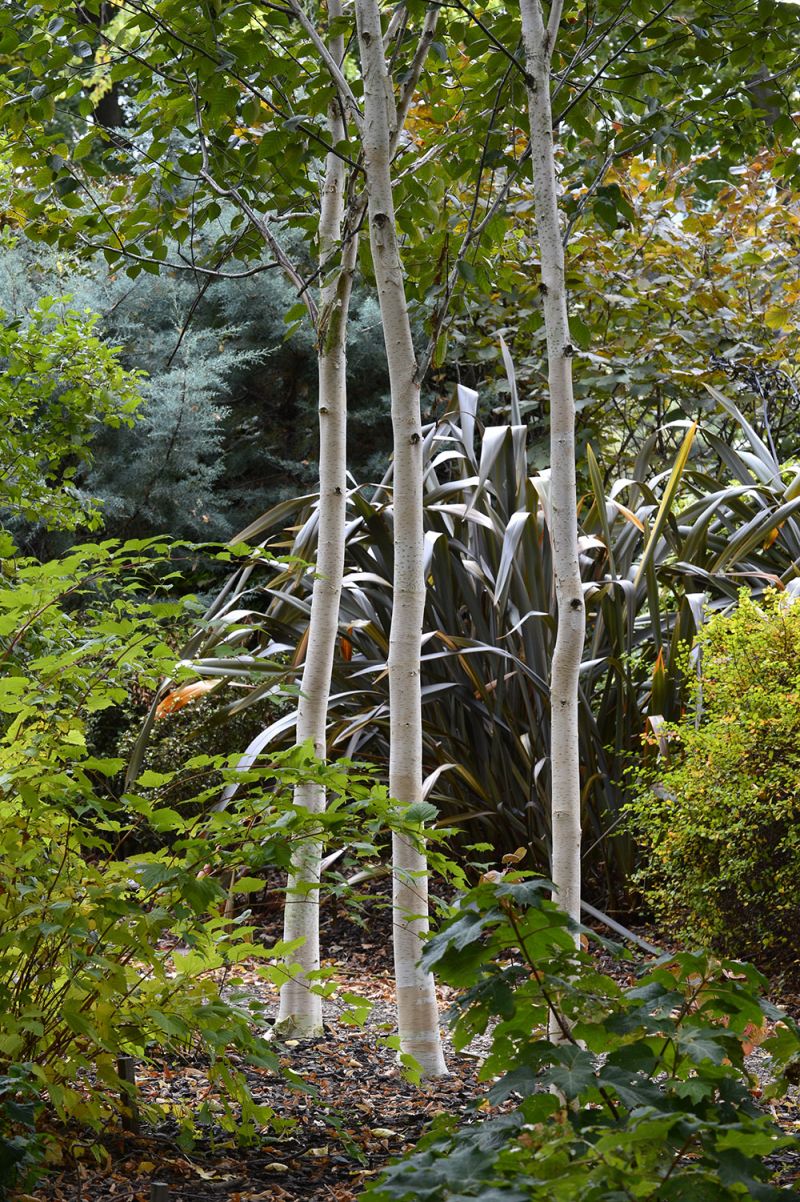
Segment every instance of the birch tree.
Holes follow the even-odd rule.
[[[581,890],[581,802],[578,718],[578,685],[585,633],[585,609],[579,565],[575,459],[575,409],[572,381],[573,348],[570,337],[550,95],[550,65],[561,16],[561,0],[553,0],[546,25],[540,0],[521,0],[520,6],[527,73],[527,90],[536,223],[540,255],[541,291],[545,323],[550,404],[550,521],[557,606],[557,633],[551,665],[551,872],[558,902],[576,923],[580,918]]]
[[[364,87],[364,126],[362,138],[368,202],[369,234],[389,368],[394,442],[394,475],[393,498],[394,550],[393,605],[388,666],[390,695],[389,794],[403,806],[422,801],[422,725],[420,679],[421,639],[425,592],[423,560],[422,453],[419,370],[414,349],[397,235],[391,173],[391,146],[398,119],[384,51],[379,7],[376,0],[356,0],[357,31]],[[433,977],[420,966],[422,940],[428,929],[427,864],[423,848],[396,834],[393,839],[393,924],[398,1023],[402,1053],[413,1055],[427,1077],[445,1074]],[[432,38],[434,17],[430,18],[422,37]]]
[[[305,658],[297,709],[296,734],[298,743],[310,742],[318,759],[327,758],[327,715],[333,659],[337,640],[345,544],[346,471],[346,345],[348,312],[357,247],[356,233],[341,247],[346,170],[343,160],[333,150],[328,153],[321,191],[318,249],[322,284],[316,329],[319,389],[319,501],[317,559]],[[310,987],[309,975],[320,968],[319,921],[320,844],[307,841],[299,851],[289,879],[284,914],[284,942],[303,941],[291,958],[291,975],[281,990],[279,1025],[285,1032],[307,1037],[322,1033],[321,999]],[[345,111],[343,97],[338,94],[330,104],[328,130],[331,146],[338,146],[345,138]],[[296,787],[295,802],[316,813],[325,807],[323,786],[307,782]],[[327,46],[334,66],[340,66],[344,57],[344,36],[337,32]],[[341,19],[340,0],[328,0],[329,21]]]
[[[781,118],[781,81],[792,66],[791,43],[798,29],[796,17],[770,3],[771,27],[765,26],[766,7],[745,4],[734,17],[697,4],[691,26],[672,16],[670,4],[593,16],[587,29],[573,19],[562,24],[563,0],[551,0],[546,19],[541,0],[520,0],[536,228],[539,256],[541,302],[546,338],[550,423],[549,505],[557,611],[557,633],[551,667],[551,873],[560,905],[577,922],[581,904],[581,792],[578,729],[578,688],[586,621],[579,565],[575,460],[575,409],[572,378],[573,345],[569,324],[564,247],[575,224],[594,204],[625,204],[616,184],[604,191],[605,180],[615,161],[671,139],[678,145],[690,129],[695,142],[722,138],[729,154],[758,134],[760,110],[775,127]],[[561,202],[554,143],[555,128],[567,144],[583,186],[571,192],[568,214]],[[710,92],[705,43],[714,32],[720,59],[722,45],[739,69],[716,79]],[[758,80],[767,80],[772,113],[748,80],[749,63],[758,66]],[[625,104],[612,88],[606,93],[601,86],[609,71],[621,74]],[[557,77],[551,68],[560,32],[566,37]],[[554,118],[551,97],[560,93],[559,109]],[[598,164],[587,181],[585,163]],[[642,57],[644,44],[653,49]]]

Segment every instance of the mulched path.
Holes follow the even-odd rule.
[[[246,1072],[254,1097],[295,1124],[279,1137],[266,1133],[258,1147],[236,1148],[219,1132],[212,1131],[189,1152],[183,1151],[165,1130],[134,1136],[113,1132],[101,1140],[107,1158],[98,1167],[82,1154],[86,1145],[76,1144],[77,1157],[71,1157],[28,1197],[55,1202],[101,1202],[149,1202],[151,1182],[160,1181],[169,1185],[169,1201],[214,1202],[222,1198],[235,1202],[352,1202],[371,1176],[392,1157],[412,1148],[437,1113],[465,1114],[483,1091],[476,1079],[477,1058],[447,1053],[451,1076],[419,1087],[405,1081],[398,1070],[395,1054],[381,1040],[393,1027],[393,1007],[388,1003],[391,978],[383,973],[369,978],[348,977],[348,988],[373,998],[373,1009],[365,1028],[351,1028],[336,1022],[336,1005],[327,1005],[325,1038],[285,1046],[285,1062],[315,1089],[315,1096],[289,1088],[285,1081],[259,1069]],[[137,1082],[142,1100],[185,1101],[188,1095],[204,1096],[209,1088],[201,1062],[180,1065],[164,1062],[138,1071]]]
[[[322,1040],[305,1043],[292,1050],[290,1066],[316,1087],[316,1097],[288,1089],[284,1081],[259,1072],[248,1073],[255,1097],[297,1123],[280,1137],[267,1133],[258,1147],[236,1148],[211,1134],[186,1153],[163,1132],[136,1137],[113,1134],[102,1141],[107,1154],[106,1162],[96,1167],[84,1159],[66,1163],[32,1195],[38,1200],[148,1202],[151,1183],[158,1180],[169,1185],[169,1201],[217,1202],[220,1198],[235,1202],[352,1202],[372,1172],[379,1170],[391,1157],[411,1148],[437,1112],[464,1113],[480,1090],[474,1078],[474,1062],[456,1063],[451,1056],[451,1076],[421,1089],[405,1082],[398,1073],[393,1053],[377,1044],[375,1030],[332,1029]],[[142,1096],[181,1097],[187,1090],[205,1092],[206,1078],[201,1066],[166,1066],[138,1079]],[[378,1004],[378,1020],[388,1018],[388,1008]]]
[[[60,1166],[30,1194],[17,1195],[18,1202],[150,1202],[152,1183],[165,1182],[171,1202],[351,1202],[390,1159],[412,1148],[437,1113],[468,1114],[485,1089],[475,1078],[482,1047],[460,1056],[446,1049],[451,1076],[419,1087],[405,1081],[397,1068],[396,1055],[383,1041],[394,1025],[390,955],[391,915],[383,905],[384,888],[377,884],[364,928],[330,905],[323,910],[322,943],[346,988],[370,998],[374,1005],[365,1028],[353,1028],[337,1022],[337,1003],[326,1003],[326,1032],[321,1040],[288,1043],[282,1051],[288,1065],[315,1088],[315,1096],[289,1088],[284,1079],[259,1070],[247,1070],[254,1096],[294,1124],[280,1135],[266,1132],[257,1146],[237,1148],[213,1128],[189,1152],[181,1149],[168,1127],[134,1136],[111,1130],[102,1139],[103,1159],[97,1164],[87,1143],[76,1137]],[[138,1084],[143,1099],[183,1101],[210,1092],[202,1062],[164,1062],[139,1071]],[[782,1153],[774,1166],[779,1182],[800,1191],[800,1153]],[[785,1130],[800,1134],[800,1107],[796,1098],[775,1110],[775,1116]],[[279,937],[279,914],[267,905],[261,915],[265,941]],[[450,995],[442,989],[440,999],[446,1008]],[[253,975],[261,992],[265,983]]]

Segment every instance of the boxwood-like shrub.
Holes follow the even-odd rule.
[[[638,878],[646,898],[667,928],[725,952],[757,961],[769,971],[800,979],[800,602],[772,590],[757,602],[743,593],[734,612],[710,619],[699,642],[700,666],[693,703],[681,723],[666,729],[669,752],[648,775],[629,810],[645,859]]]

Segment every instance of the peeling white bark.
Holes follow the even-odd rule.
[[[337,639],[345,544],[346,471],[346,342],[349,305],[357,242],[353,236],[342,250],[341,260],[323,276],[317,325],[319,400],[319,476],[320,488],[318,549],[307,645],[297,711],[297,743],[311,742],[319,759],[326,758],[326,726],[332,668]],[[284,941],[302,938],[304,942],[288,959],[296,967],[281,990],[278,1024],[282,1033],[305,1038],[323,1033],[321,999],[310,990],[307,974],[320,968],[319,917],[320,844],[308,842],[296,854],[289,879],[284,918]],[[344,209],[345,164],[332,152],[327,158],[321,198],[319,255],[321,264],[334,257],[341,238]],[[325,809],[325,792],[321,786],[306,783],[295,790],[294,803],[316,813]],[[329,116],[329,136],[333,146],[343,140],[345,131],[339,103],[333,102]],[[330,39],[330,56],[340,64],[345,51],[342,36]],[[328,10],[331,21],[342,13],[339,0],[329,0]]]
[[[422,747],[420,669],[421,640],[425,593],[422,505],[422,447],[418,369],[411,334],[400,255],[397,243],[390,168],[392,139],[397,135],[397,116],[384,53],[379,9],[376,0],[356,0],[355,8],[364,87],[363,145],[368,197],[370,239],[389,368],[394,442],[394,590],[388,666],[390,697],[390,795],[403,805],[422,800]],[[393,895],[394,951],[401,1052],[413,1055],[427,1077],[445,1074],[433,977],[419,966],[423,935],[428,931],[427,860],[423,849],[396,835],[394,842]],[[433,29],[426,23],[425,35],[429,41]]]
[[[559,905],[577,922],[580,917],[581,881],[581,817],[579,768],[578,685],[585,630],[585,609],[579,569],[575,458],[575,411],[572,381],[572,355],[566,295],[563,246],[558,211],[558,187],[553,142],[550,88],[550,63],[560,20],[561,4],[553,0],[546,28],[539,0],[520,0],[526,64],[536,223],[540,249],[543,305],[547,343],[550,414],[552,545],[558,615],[558,626],[551,673],[551,774],[552,876]]]

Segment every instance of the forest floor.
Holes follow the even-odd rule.
[[[247,1070],[248,1080],[256,1100],[271,1107],[282,1120],[292,1120],[280,1134],[265,1132],[256,1146],[234,1147],[223,1134],[212,1130],[189,1151],[183,1150],[168,1129],[144,1130],[140,1136],[110,1131],[101,1138],[102,1155],[99,1164],[84,1139],[65,1141],[64,1159],[30,1194],[18,1194],[15,1202],[150,1202],[152,1183],[166,1183],[169,1202],[351,1202],[391,1159],[412,1148],[437,1113],[469,1115],[486,1090],[476,1079],[482,1048],[473,1044],[468,1055],[457,1055],[447,1041],[446,1054],[451,1075],[419,1086],[405,1080],[385,1039],[393,1030],[390,913],[380,905],[370,908],[365,928],[328,906],[323,912],[322,937],[328,962],[334,964],[343,989],[367,997],[374,1004],[364,1027],[348,1026],[338,1020],[343,1006],[325,1002],[325,1035],[319,1040],[289,1041],[282,1050],[287,1065],[315,1089],[311,1094],[291,1088],[283,1078],[262,1070]],[[207,1098],[210,1090],[202,1061],[165,1061],[137,1070],[137,1083],[142,1099],[166,1103]],[[790,1152],[774,1165],[778,1182],[800,1192],[800,1152]],[[800,1101],[797,1097],[775,1108],[775,1118],[785,1130],[800,1135]],[[278,912],[263,914],[265,941],[280,938]],[[252,972],[253,987],[263,995],[266,983]],[[445,1010],[453,995],[441,988],[440,1001]],[[800,999],[792,998],[788,1008],[800,1017]],[[239,974],[247,984],[247,969]]]

